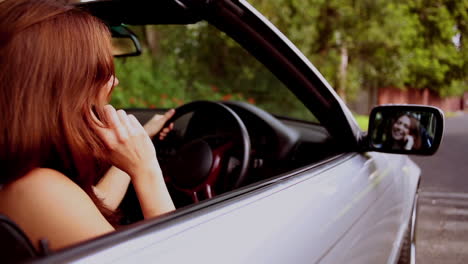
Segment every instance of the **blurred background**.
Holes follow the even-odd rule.
[[[360,120],[362,115],[367,115],[374,105],[389,103],[427,104],[437,106],[449,114],[468,109],[468,53],[466,45],[466,38],[468,31],[468,0],[253,0],[247,1],[261,12],[289,38],[319,70],[355,113]],[[139,37],[144,49],[143,58],[134,59],[130,58],[116,59],[117,73],[121,83],[113,95],[113,104],[119,107],[174,107],[194,99],[190,94],[203,94],[205,99],[222,100],[243,100],[258,104],[277,114],[276,108],[284,109],[284,105],[274,102],[283,98],[283,89],[274,89],[278,81],[254,61],[245,61],[245,51],[227,37],[204,22],[188,27],[160,27],[156,26],[132,27]],[[308,119],[304,113],[305,109],[295,109],[293,116]],[[276,93],[277,100],[263,98],[268,90]],[[248,91],[252,83],[264,87],[257,92]],[[364,120],[361,127],[367,127]],[[268,100],[270,105],[262,104]]]

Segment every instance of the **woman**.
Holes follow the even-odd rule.
[[[390,135],[391,141],[391,148],[394,149],[405,150],[420,149],[421,145],[421,141],[419,121],[411,115],[402,114],[394,121],[391,127],[391,131]]]
[[[109,33],[107,27],[97,19],[84,11],[49,0],[5,0],[0,3],[0,132],[0,160],[1,168],[0,213],[7,215],[22,228],[33,243],[47,237],[52,248],[57,249],[113,231],[116,223],[113,211],[117,208],[131,180],[135,188],[145,218],[151,218],[175,209],[165,185],[153,145],[149,136],[154,136],[175,111],[170,111],[163,116],[156,116],[143,128],[134,117],[107,104],[114,86],[119,83],[115,75]],[[162,136],[168,132],[167,128],[162,131]]]

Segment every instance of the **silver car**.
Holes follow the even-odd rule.
[[[139,206],[130,188],[121,208],[128,225],[112,233],[57,252],[47,252],[31,260],[41,263],[69,262],[84,263],[393,263],[414,261],[413,233],[420,169],[405,154],[431,155],[438,149],[443,131],[443,115],[438,109],[424,106],[394,105],[375,107],[371,113],[368,132],[361,131],[350,111],[315,67],[280,31],[245,0],[161,0],[157,1],[97,1],[78,4],[109,24],[116,39],[131,41],[134,50],[122,52],[119,56],[139,54],[141,47],[137,35],[126,26],[173,24],[193,32],[195,27],[208,27],[221,37],[223,45],[236,45],[247,52],[238,62],[253,60],[278,82],[267,89],[258,83],[252,83],[252,98],[232,92],[236,100],[205,100],[202,93],[195,101],[180,105],[171,121],[176,126],[166,140],[154,142],[172,196],[177,206],[176,211],[154,219],[140,221]],[[405,118],[417,120],[419,138],[403,136],[399,127]],[[143,122],[162,109],[128,109]],[[278,98],[276,89],[286,89],[291,96]],[[278,107],[270,109],[269,99],[275,100]],[[405,137],[403,145],[395,143],[397,137]],[[241,72],[243,66],[234,66],[233,70]],[[186,53],[177,51],[188,62]],[[213,58],[219,58],[213,47]],[[215,68],[206,70],[213,74]]]

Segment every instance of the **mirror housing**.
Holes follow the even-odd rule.
[[[112,37],[112,41],[113,53],[114,57],[119,57],[136,56],[140,55],[142,50],[141,45],[136,35],[128,28],[123,25],[119,25],[117,26],[113,26],[109,27]]]
[[[437,150],[441,142],[444,126],[444,115],[442,111],[436,107],[416,105],[383,105],[373,108],[369,118],[369,127],[367,136],[364,144],[366,151],[373,151],[389,153],[427,155],[433,155]]]

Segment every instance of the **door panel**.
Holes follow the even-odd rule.
[[[412,200],[414,197],[416,187],[419,176],[419,170],[407,157],[400,155],[391,155],[379,153],[367,153],[368,157],[374,161],[376,165],[377,173],[371,177],[371,179],[366,199],[372,200],[371,204],[360,218],[327,255],[322,259],[320,263],[353,263],[357,264],[368,263],[392,263],[398,255],[399,244],[397,242],[403,229],[408,224],[408,215],[411,210]],[[412,173],[408,172],[413,169]]]
[[[187,216],[186,220],[144,236],[137,237],[132,240],[85,259],[84,262],[141,263],[282,263],[315,263],[321,261],[325,263],[336,263],[350,256],[361,256],[363,251],[369,250],[373,252],[388,244],[387,240],[381,242],[383,230],[388,231],[391,238],[395,229],[394,218],[399,216],[401,211],[392,199],[386,199],[393,196],[393,174],[389,172],[371,176],[373,169],[381,170],[382,161],[377,154],[374,165],[369,164],[369,158],[359,154],[349,154],[335,160],[274,184],[248,196],[240,197],[238,201],[227,206],[220,205],[215,208],[208,208],[192,216]],[[386,262],[379,257],[387,257],[389,253],[377,255],[374,259],[379,259],[378,263]],[[363,232],[366,226],[372,226],[367,233]]]

